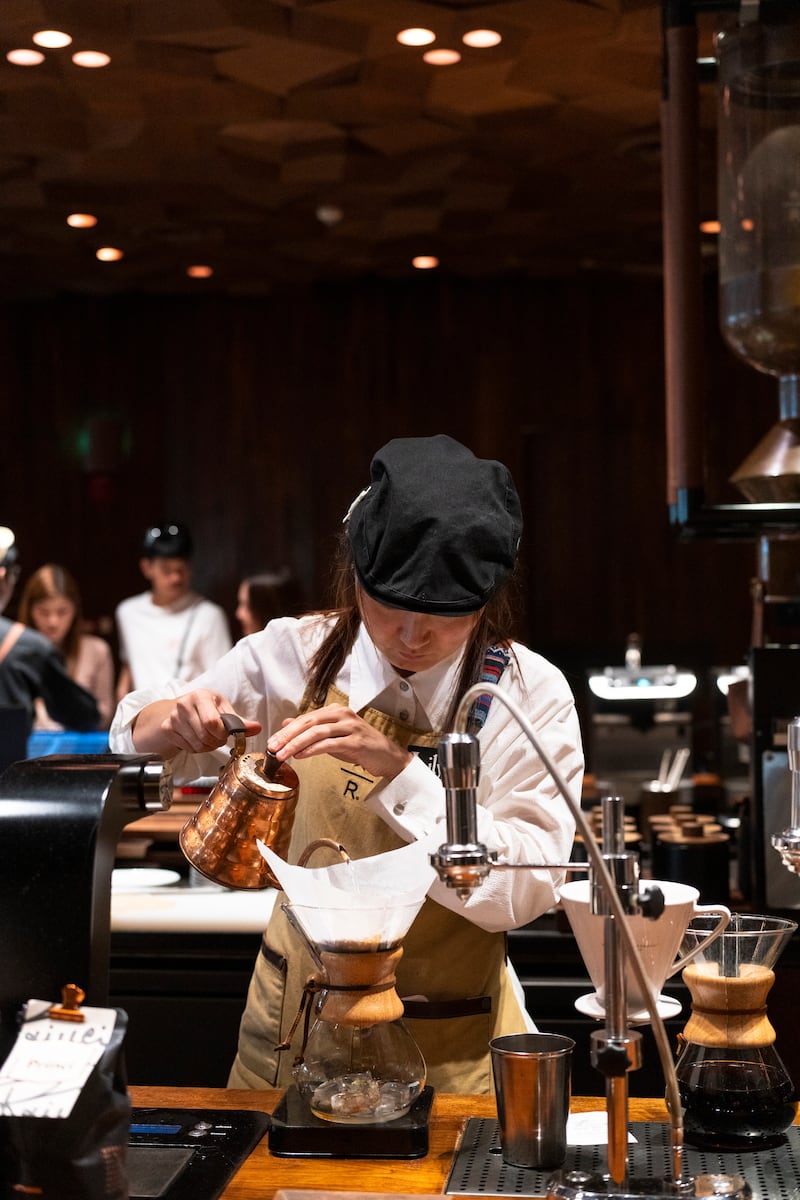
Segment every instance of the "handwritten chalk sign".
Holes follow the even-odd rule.
[[[0,1115],[63,1118],[70,1115],[83,1086],[111,1040],[117,1015],[114,1009],[83,1007],[84,1022],[74,1023],[51,1019],[48,1015],[53,1001],[30,1000],[26,1003],[24,1018],[15,1044],[0,1070]]]

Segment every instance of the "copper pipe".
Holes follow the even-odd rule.
[[[702,272],[699,248],[698,91],[696,66],[698,37],[694,18],[664,29],[665,91],[661,113],[662,137],[662,195],[667,464],[667,500],[674,506],[681,490],[703,490],[702,418],[704,397]]]

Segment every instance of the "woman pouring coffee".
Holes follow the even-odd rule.
[[[227,758],[222,713],[235,711],[244,718],[253,750],[268,748],[298,771],[300,790],[288,859],[294,864],[311,840],[331,837],[356,859],[394,850],[412,841],[445,834],[445,792],[436,772],[436,746],[451,726],[461,696],[474,682],[492,680],[523,708],[544,746],[579,800],[583,763],[575,701],[563,676],[552,664],[512,639],[509,593],[522,527],[519,499],[508,470],[499,462],[479,459],[457,441],[443,436],[393,439],[373,456],[370,485],[352,503],[341,540],[334,608],[296,618],[280,618],[242,641],[195,681],[132,693],[120,703],[110,734],[113,751],[155,753],[170,761],[177,780],[213,774]],[[426,1060],[429,1084],[442,1091],[490,1092],[489,1039],[531,1027],[505,960],[505,932],[534,920],[557,900],[558,871],[493,871],[465,902],[437,879],[404,941],[396,988],[405,1005],[405,1019]],[[477,838],[508,861],[558,863],[568,859],[574,835],[574,820],[537,754],[504,704],[479,700],[469,718],[482,746]],[[302,1021],[291,1051],[277,1052],[299,1009],[311,961],[276,903],[253,974],[229,1086],[259,1088],[288,1085],[302,1034]]]

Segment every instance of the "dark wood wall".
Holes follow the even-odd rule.
[[[166,517],[190,523],[198,545],[195,582],[233,615],[238,580],[249,571],[287,563],[300,577],[308,606],[324,598],[331,545],[351,498],[367,482],[370,454],[390,437],[446,432],[510,465],[525,507],[524,568],[527,640],[572,672],[622,659],[627,633],[641,633],[646,661],[740,662],[749,646],[749,580],[756,566],[753,544],[681,543],[669,525],[666,491],[662,297],[658,280],[589,276],[559,281],[417,282],[338,284],[266,297],[66,297],[0,306],[3,463],[0,520],[18,530],[25,574],[47,560],[64,562],[79,578],[89,618],[109,617],[119,599],[142,586],[136,560],[143,527]],[[706,441],[711,500],[737,499],[725,480],[778,416],[776,383],[735,360],[717,334],[714,286],[708,285]]]

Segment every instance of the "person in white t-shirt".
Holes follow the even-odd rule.
[[[122,601],[116,611],[121,667],[117,689],[118,700],[136,688],[162,685],[169,680],[190,680],[213,664],[231,648],[232,642],[227,618],[222,608],[191,590],[192,537],[187,527],[173,523],[150,526],[145,533],[139,566],[151,589]]]

